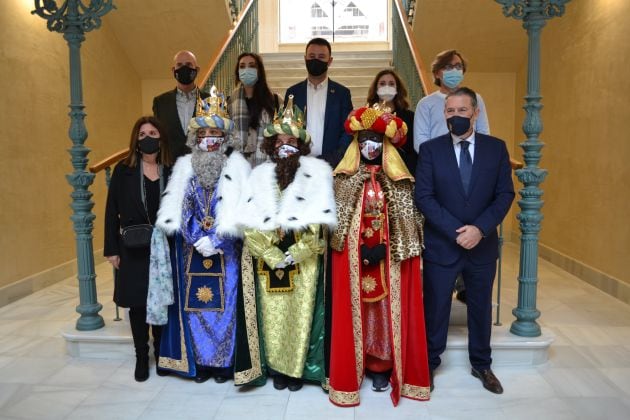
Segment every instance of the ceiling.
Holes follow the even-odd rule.
[[[176,52],[184,49],[193,51],[196,55],[202,71],[206,69],[213,54],[219,47],[231,27],[231,24],[225,0],[126,0],[115,2],[117,9],[109,13],[104,19],[105,24],[112,28],[116,37],[141,79],[159,79],[171,77],[170,70],[173,63],[173,57]]]

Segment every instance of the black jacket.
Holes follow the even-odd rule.
[[[168,136],[171,153],[174,160],[190,152],[190,148],[186,144],[186,134],[181,125],[177,108],[176,98],[177,88],[161,94],[153,99],[153,114],[165,126]],[[210,95],[200,90],[200,96],[205,99]],[[196,112],[196,106],[193,115],[194,116]],[[187,126],[188,121],[184,122]]]
[[[146,213],[141,198],[139,164],[133,169],[121,162],[114,169],[108,193],[105,215],[105,227],[104,256],[120,255],[120,266],[115,278],[114,301],[120,306],[125,307],[146,306],[148,288],[149,248],[143,249],[126,249],[121,242],[120,229],[127,226],[148,223]],[[147,204],[150,220],[154,221],[156,216],[151,209],[157,210],[159,199],[159,193],[153,195],[147,188]],[[165,187],[170,174],[170,168],[164,168],[163,174]]]

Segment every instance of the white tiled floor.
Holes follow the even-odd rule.
[[[506,389],[504,395],[494,395],[484,390],[478,380],[470,376],[468,368],[460,366],[444,366],[436,372],[436,388],[429,403],[403,399],[398,407],[394,408],[387,393],[370,392],[368,380],[364,384],[359,407],[346,409],[333,406],[317,386],[308,386],[296,393],[274,390],[270,382],[263,388],[245,390],[228,384],[218,385],[211,381],[199,384],[172,376],[160,378],[153,374],[146,383],[136,383],[133,379],[133,360],[105,359],[74,359],[65,354],[65,343],[58,331],[78,317],[74,309],[78,302],[76,279],[69,279],[0,309],[0,419],[183,419],[193,418],[226,420],[231,419],[419,419],[630,419],[630,307],[608,296],[541,259],[539,266],[538,307],[542,313],[540,320],[543,329],[557,336],[546,364],[534,367],[515,367],[497,366],[494,370]],[[506,244],[504,258],[501,319],[506,326],[513,320],[511,313],[516,301],[518,248],[512,244]],[[105,307],[101,313],[108,323],[113,319],[111,273],[107,264],[97,266],[99,300]]]

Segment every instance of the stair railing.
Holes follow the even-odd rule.
[[[255,0],[248,0],[247,3],[240,12],[232,30],[227,35],[217,51],[210,60],[210,64],[206,73],[200,85],[202,90],[209,92],[213,84],[221,91],[227,94],[231,91],[234,85],[234,69],[236,65],[238,56],[244,52],[258,52],[258,43],[259,39],[258,34],[258,2]]]
[[[413,22],[415,15],[416,4],[416,0],[402,0],[402,3],[404,7],[405,13],[406,11],[407,21],[411,27],[412,25],[413,27]]]
[[[407,18],[407,12],[400,0],[392,0],[392,64],[400,76],[402,80],[406,81],[411,105],[413,108],[421,98],[427,94],[427,73],[419,55],[413,35],[412,30]]]

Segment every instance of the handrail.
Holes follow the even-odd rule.
[[[524,163],[520,161],[518,161],[512,158],[510,158],[510,163],[512,170],[521,169],[524,167]]]
[[[426,74],[426,68],[418,53],[418,49],[415,40],[411,35],[412,33],[412,29],[409,24],[407,18],[404,6],[401,4],[401,0],[393,0],[398,14],[399,21],[401,24],[416,70],[419,76],[422,89],[424,93],[428,93],[428,78]],[[418,97],[413,99],[419,99]]]
[[[206,85],[210,76],[218,64],[233,38],[237,33],[240,26],[243,22],[245,17],[256,0],[248,0],[247,4],[240,12],[232,28],[225,37],[220,47],[211,58],[209,67],[205,72],[200,86],[202,87]]]
[[[128,156],[129,150],[128,148],[121,150],[93,165],[88,168],[91,173],[97,173],[105,169],[110,167]]]

